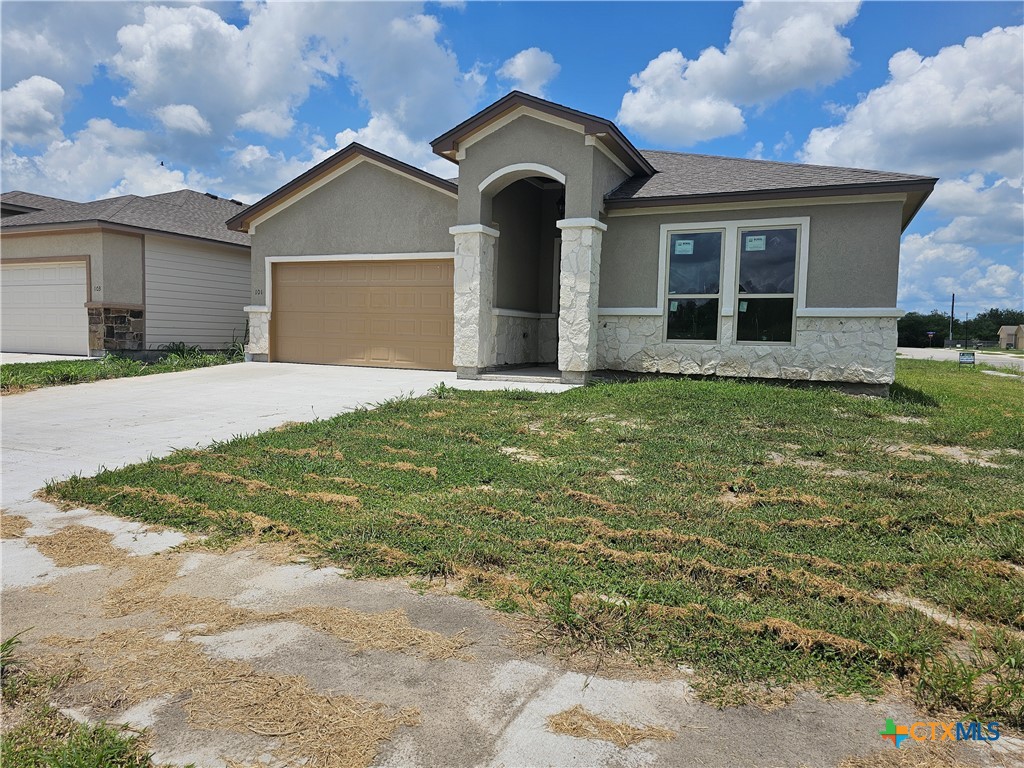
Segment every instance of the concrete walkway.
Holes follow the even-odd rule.
[[[140,628],[159,645],[199,648],[207,660],[234,660],[276,680],[304,679],[318,693],[419,710],[419,724],[399,726],[389,741],[379,742],[376,766],[720,766],[837,766],[846,755],[863,755],[886,748],[877,735],[888,716],[907,724],[920,717],[906,702],[888,698],[871,704],[852,698],[827,700],[812,692],[799,693],[789,704],[769,713],[749,706],[721,711],[698,701],[684,675],[587,674],[522,649],[517,632],[486,606],[439,591],[417,592],[402,581],[350,581],[340,569],[322,569],[270,559],[261,547],[224,553],[202,551],[173,554],[165,593],[175,605],[194,599],[224,610],[252,611],[252,619],[203,635],[201,624],[175,625],[153,610],[112,617],[109,596],[134,573],[150,572],[150,566],[134,559],[175,547],[184,536],[84,510],[59,510],[31,496],[47,479],[109,467],[278,425],[286,421],[322,418],[403,394],[422,394],[437,383],[457,384],[449,374],[287,365],[240,364],[218,368],[42,390],[3,398],[3,507],[31,524],[20,537],[3,539],[3,637],[25,629],[26,654],[54,651],[41,640],[51,635],[87,638],[85,652],[100,634]],[[278,740],[252,733],[191,726],[184,712],[190,698],[184,693],[153,698],[125,711],[94,710],[84,703],[80,713],[148,728],[156,762],[178,765],[254,764],[274,750]],[[438,660],[394,649],[357,650],[350,641],[300,620],[258,618],[295,609],[357,612],[370,620],[384,611],[402,611],[414,627],[450,637],[465,631],[468,656]],[[619,748],[609,742],[552,733],[546,719],[577,704],[615,722],[669,729],[676,737]],[[63,566],[43,554],[46,539],[73,524],[99,533],[108,543]],[[501,382],[470,382],[470,389],[502,387]],[[534,384],[531,389],[562,391],[561,384]],[[982,752],[966,746],[956,755],[965,759]]]

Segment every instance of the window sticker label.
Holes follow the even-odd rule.
[[[745,250],[749,252],[754,251],[765,251],[766,247],[766,235],[761,235],[757,236],[745,236]]]
[[[747,310],[748,302],[744,300],[742,300],[738,302],[739,312],[746,312]]]
[[[674,244],[674,255],[693,255],[694,251],[694,240],[675,239]]]
[[[676,312],[678,309],[679,302],[675,300],[671,300],[670,303],[670,312]]]

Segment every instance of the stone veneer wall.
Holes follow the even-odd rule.
[[[90,354],[101,354],[105,352],[136,352],[144,349],[145,331],[144,311],[140,309],[122,308],[106,306],[91,306],[87,308],[89,327],[89,344]]]
[[[557,317],[536,317],[495,314],[494,319],[496,338],[496,366],[525,365],[554,363],[557,356]]]
[[[248,306],[243,308],[248,315],[248,342],[246,346],[246,359],[266,361],[269,355],[270,315],[269,309],[264,306]]]
[[[564,220],[557,223],[561,233],[560,282],[558,332],[559,337],[558,366],[563,373],[570,372],[586,375],[596,367],[596,336],[595,329],[598,324],[598,298],[602,232],[607,227],[594,219],[580,220]]]
[[[795,343],[791,346],[744,344],[706,344],[695,342],[663,342],[664,320],[661,316],[601,315],[598,324],[598,368],[613,370],[783,379],[875,384],[890,384],[894,381],[897,340],[896,318],[800,317],[796,319]],[[733,335],[732,318],[724,317],[721,339],[731,339]]]

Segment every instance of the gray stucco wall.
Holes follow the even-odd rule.
[[[584,144],[584,134],[527,116],[522,116],[468,147],[465,158],[459,163],[459,224],[487,223],[491,220],[490,200],[479,192],[479,184],[493,172],[513,164],[531,162],[549,166],[564,174],[566,178],[566,217],[596,217],[598,212],[594,205],[593,178],[595,149]]]
[[[455,247],[449,229],[456,224],[457,200],[444,192],[368,162],[361,162],[337,178],[259,224],[252,239],[252,266],[253,304],[262,304],[265,281],[265,259],[269,256],[326,255],[353,253],[389,253],[450,252]]]
[[[91,282],[88,292],[89,301],[108,304],[143,304],[143,237],[136,235],[103,232],[93,231],[64,234],[43,234],[27,236],[4,236],[2,246],[4,259],[11,259],[88,256]]]
[[[594,151],[593,156],[593,197],[592,204],[594,210],[604,212],[604,196],[619,186],[629,177],[614,163],[600,151]]]
[[[667,224],[799,217],[810,216],[809,260],[807,274],[807,306],[828,308],[869,307],[896,307],[902,204],[898,202],[875,203],[835,204],[810,206],[609,217],[603,241],[599,305],[603,307],[654,307],[657,303],[660,248],[660,226]]]
[[[541,226],[541,190],[526,181],[519,181],[502,190],[493,200],[493,216],[501,232],[497,246],[495,307],[536,312],[538,297],[537,285]]]

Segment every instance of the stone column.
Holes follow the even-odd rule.
[[[449,231],[455,238],[454,278],[454,364],[459,378],[476,378],[480,373],[496,364],[496,338],[493,312],[495,269],[495,249],[499,231],[481,224],[453,226]]]
[[[248,314],[249,322],[248,334],[249,338],[245,351],[245,361],[267,362],[269,358],[270,312],[270,308],[262,305],[253,305],[242,308]]]
[[[602,234],[608,226],[593,218],[575,218],[558,221],[557,225],[562,232],[561,245],[558,332],[558,365],[564,383],[579,384],[586,383],[597,362],[597,318]]]

